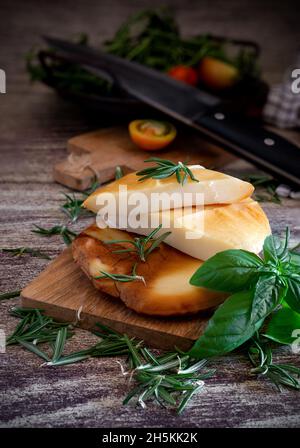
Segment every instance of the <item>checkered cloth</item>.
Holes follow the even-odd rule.
[[[300,95],[292,92],[290,81],[285,83],[273,86],[270,90],[267,101],[263,111],[263,117],[265,121],[280,128],[291,128],[300,126]]]
[[[295,68],[300,68],[300,53],[299,51],[293,67],[287,71],[287,72],[282,83],[274,86],[270,90],[267,101],[263,110],[263,117],[265,121],[280,128],[292,128],[300,126],[300,93],[294,93],[292,89],[292,84],[294,80],[291,76],[292,70]],[[300,191],[293,190],[289,185],[282,184],[277,187],[276,192],[280,197],[300,200]]]
[[[300,93],[293,92],[292,88],[292,84],[295,80],[292,76],[292,71],[295,69],[300,68],[300,52],[299,50],[291,67],[286,72],[283,80],[280,84],[273,86],[270,90],[266,104],[263,111],[263,117],[265,121],[280,128],[291,128],[300,126]]]

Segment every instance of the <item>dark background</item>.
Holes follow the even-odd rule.
[[[89,32],[93,44],[98,45],[105,39],[110,38],[121,23],[131,14],[142,9],[168,5],[174,12],[184,35],[191,35],[204,32],[233,37],[255,40],[263,47],[261,61],[264,78],[271,83],[278,82],[286,68],[292,63],[296,50],[300,48],[300,2],[275,0],[176,0],[165,2],[154,0],[150,2],[145,0],[111,0],[61,1],[29,0],[25,1],[11,0],[0,0],[0,67],[7,72],[7,94],[0,96],[0,132],[13,138],[20,129],[20,122],[17,126],[18,117],[22,123],[22,132],[31,132],[34,124],[28,115],[29,113],[26,103],[34,103],[30,109],[30,115],[38,113],[39,127],[44,125],[40,104],[47,100],[47,107],[51,107],[50,113],[55,113],[55,107],[61,108],[61,101],[57,101],[48,89],[37,85],[33,88],[29,87],[28,77],[24,68],[24,56],[29,49],[41,43],[40,35],[47,34],[69,38],[81,32]],[[52,97],[48,100],[50,93]]]
[[[230,37],[236,37],[256,40],[261,46],[263,50],[263,68],[270,80],[278,80],[283,68],[290,63],[295,51],[300,48],[300,2],[288,0],[171,0],[164,2],[156,0],[91,0],[37,1],[0,0],[0,28],[1,64],[8,72],[10,78],[20,71],[22,66],[22,56],[31,46],[40,42],[39,36],[46,33],[66,37],[82,32],[90,33],[93,43],[99,43],[104,39],[111,37],[118,26],[132,13],[145,8],[153,8],[163,5],[168,5],[175,13],[184,35],[191,35],[204,32],[209,32]]]

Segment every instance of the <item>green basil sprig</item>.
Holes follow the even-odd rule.
[[[296,313],[300,313],[300,258],[288,249],[289,232],[287,228],[285,239],[281,240],[275,236],[270,236],[265,239],[262,259],[253,253],[242,250],[229,250],[218,253],[205,262],[194,274],[190,280],[191,285],[199,286],[218,291],[233,293],[216,311],[210,320],[203,335],[199,338],[189,352],[190,356],[197,358],[204,358],[221,355],[235,349],[251,338],[256,331],[261,327],[265,319],[282,304],[284,299],[288,305],[290,310]]]
[[[284,305],[281,309],[275,312],[272,317],[262,335],[271,340],[281,344],[292,344],[300,335],[300,314],[292,310],[288,305]]]

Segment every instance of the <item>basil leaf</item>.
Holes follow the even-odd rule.
[[[287,283],[287,287],[288,287],[285,299],[289,306],[295,311],[299,313],[300,313],[300,274],[295,272],[285,273],[284,277]]]
[[[264,336],[276,342],[283,344],[291,344],[296,338],[300,336],[300,314],[296,313],[292,309],[288,307],[284,307],[275,313],[272,318],[268,324],[266,331],[264,332]],[[299,330],[298,336],[291,337],[295,330]]]
[[[250,314],[252,302],[254,295],[254,291],[239,292],[231,296],[221,305],[218,308],[212,317],[209,321],[204,333],[195,343],[188,353],[191,357],[198,358],[205,358],[222,355],[233,350],[238,347],[250,338],[258,329],[262,325],[262,321],[252,325],[250,318]]]
[[[193,275],[190,280],[190,285],[199,286],[218,291],[227,292],[234,292],[249,289],[258,279],[259,273],[258,269],[263,265],[263,261],[256,255],[248,251],[232,249],[217,253],[217,254],[207,260]]]
[[[286,288],[282,286],[276,274],[271,274],[267,275],[263,274],[258,280],[254,290],[254,296],[252,304],[251,312],[251,316],[250,318],[252,322],[256,322],[261,319],[264,318],[273,311],[273,310],[280,302],[284,297],[286,292]]]
[[[267,237],[264,242],[263,249],[263,253],[265,262],[271,262],[276,264],[279,261],[277,260],[286,261],[289,257],[288,245],[290,233],[288,227],[286,230],[285,240],[283,242],[277,235],[271,235]]]
[[[294,252],[295,251],[290,251],[290,263],[291,263],[297,267],[300,268],[300,253]]]
[[[279,238],[277,236],[271,235],[267,237],[266,238],[263,245],[263,253],[265,262],[269,262],[277,263],[278,261],[277,251],[279,250],[281,246],[281,242]]]

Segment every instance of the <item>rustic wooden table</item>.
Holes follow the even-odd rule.
[[[0,247],[12,247],[27,246],[44,250],[54,258],[65,247],[58,237],[45,239],[31,233],[34,224],[49,227],[62,221],[64,217],[60,210],[63,187],[53,182],[51,172],[53,164],[64,157],[66,140],[77,133],[105,124],[101,117],[96,117],[94,124],[83,112],[58,98],[47,88],[29,85],[23,66],[23,53],[34,43],[38,42],[38,35],[44,33],[67,35],[87,29],[101,30],[101,36],[107,37],[131,10],[139,8],[127,2],[117,2],[118,8],[111,7],[112,2],[84,2],[84,7],[78,2],[64,2],[63,7],[59,2],[43,3],[43,9],[35,2],[5,2],[1,3],[0,41],[4,58],[8,84],[6,95],[0,95],[1,184]],[[280,394],[264,379],[258,380],[249,374],[249,364],[243,355],[233,355],[217,361],[217,375],[209,380],[203,392],[196,396],[181,418],[152,404],[145,409],[122,406],[122,400],[128,389],[115,358],[93,359],[79,364],[58,368],[40,367],[41,361],[22,348],[13,346],[4,354],[0,354],[1,409],[0,414],[0,426],[5,427],[141,427],[145,426],[160,427],[300,427],[300,406],[297,392],[286,390]],[[241,19],[238,23],[243,37],[256,37],[265,42],[270,79],[278,79],[280,74],[279,59],[288,60],[284,49],[288,47],[291,57],[294,41],[290,36],[299,33],[295,16],[283,2],[267,10],[258,1],[245,3],[259,13],[251,22],[238,6],[239,2],[231,0],[221,18],[218,7],[213,12],[205,1],[200,9],[194,1],[174,2],[185,30],[199,19],[206,18],[204,29],[215,26],[215,32],[232,34],[227,21],[238,9]],[[16,258],[8,254],[0,254],[0,292],[20,289],[45,268],[48,261],[27,256]],[[263,207],[268,215],[274,232],[282,235],[287,224],[291,227],[293,240],[300,241],[299,202],[286,199],[281,206],[264,202]],[[1,328],[10,333],[18,321],[9,315],[9,310],[20,302],[18,298],[0,302]],[[95,337],[82,330],[77,330],[75,337],[67,344],[71,350],[91,344]],[[274,27],[283,32],[275,53],[267,37],[274,34]],[[238,160],[229,169],[236,174],[255,169]],[[280,352],[280,360],[287,361],[293,357],[287,349]],[[263,35],[254,32],[263,20],[266,25],[259,29]],[[79,221],[78,228],[86,224]]]

